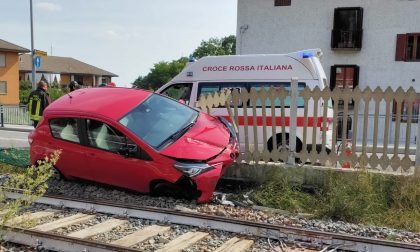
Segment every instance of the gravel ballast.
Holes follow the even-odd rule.
[[[48,193],[57,194],[86,199],[108,200],[117,203],[124,203],[142,206],[148,206],[175,209],[186,211],[191,211],[206,214],[264,223],[277,224],[308,229],[312,230],[354,235],[358,236],[383,239],[390,239],[402,242],[420,244],[420,233],[416,233],[384,227],[360,225],[338,221],[324,220],[319,220],[293,215],[279,211],[256,210],[250,207],[229,206],[216,203],[201,204],[197,205],[194,201],[190,201],[165,197],[153,197],[100,185],[71,181],[52,179],[49,183]]]

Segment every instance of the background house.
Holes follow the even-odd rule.
[[[384,88],[390,86],[394,88],[401,86],[406,89],[412,85],[420,92],[420,14],[420,1],[406,0],[338,0],[238,0],[237,47],[237,54],[276,53],[282,53],[312,48],[321,48],[324,54],[322,63],[330,80],[330,86],[347,87],[352,88],[358,85],[363,89],[368,86],[375,88],[379,86]]]
[[[238,0],[237,43],[237,54],[264,54],[283,53],[313,48],[321,48],[324,54],[321,61],[329,79],[330,88],[353,88],[358,86],[362,89],[369,87],[373,90],[377,87],[384,89],[388,87],[395,89],[401,86],[406,90],[412,86],[420,93],[420,1],[415,0],[271,0]],[[413,122],[418,123],[420,99],[413,103]],[[406,102],[401,106],[402,118],[400,123],[404,124],[408,109]],[[412,126],[411,131],[411,136],[416,136],[417,126]],[[393,114],[398,110],[395,101],[392,107]],[[400,135],[405,136],[404,126],[400,127]],[[384,122],[380,121],[379,131],[383,131]],[[391,124],[391,132],[394,132],[395,118]],[[384,113],[386,107],[382,105],[380,113]],[[373,123],[368,126],[373,130]]]
[[[27,49],[11,43],[0,39],[0,104],[19,104],[19,54],[29,52],[29,50]]]
[[[67,85],[74,80],[82,85],[95,87],[103,83],[107,84],[112,81],[112,77],[117,77],[118,75],[69,57],[47,56],[41,56],[41,67],[36,72],[36,82],[42,79],[50,83],[58,82],[62,87]],[[19,80],[27,80],[31,81],[32,77],[31,73],[32,69],[32,56],[29,54],[20,55],[20,61]]]

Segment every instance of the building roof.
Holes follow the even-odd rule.
[[[16,52],[19,53],[27,53],[31,51],[25,48],[14,44],[1,39],[0,40],[0,51]]]
[[[88,64],[75,59],[70,57],[48,56],[41,56],[41,67],[36,71],[44,73],[71,74],[85,74],[103,76],[118,77],[118,75]],[[32,71],[31,56],[30,54],[21,55],[20,66],[20,71],[28,72]]]

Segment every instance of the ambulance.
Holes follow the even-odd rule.
[[[186,103],[190,106],[197,107],[197,102],[201,96],[227,89],[249,90],[253,88],[257,90],[283,87],[287,90],[290,90],[292,78],[298,78],[298,92],[302,91],[306,86],[312,90],[316,87],[323,89],[328,87],[326,75],[320,61],[322,53],[319,48],[285,54],[212,56],[204,57],[194,62],[189,62],[179,74],[159,89],[156,92]],[[271,100],[266,100],[266,129],[263,133],[262,106],[263,101],[257,100],[256,105],[257,132],[254,132],[253,121],[253,105],[248,101],[247,111],[248,121],[248,134],[249,146],[245,146],[243,108],[238,110],[239,138],[241,151],[246,149],[252,151],[256,149],[263,151],[265,147],[270,151],[283,145],[281,134],[282,134],[280,101],[276,100],[275,111],[277,143],[273,143],[272,133]],[[323,131],[326,130],[326,142],[327,150],[331,149],[332,137],[332,125],[333,109],[331,100],[325,101],[320,99],[316,105],[312,99],[308,103],[308,111],[306,148],[310,151],[314,139],[319,152],[321,147]],[[297,96],[297,112],[296,151],[299,152],[303,147],[304,101],[302,97]],[[290,126],[290,96],[284,100],[285,108],[286,138],[285,146],[288,147]],[[211,109],[211,115],[228,118],[228,112],[225,106]],[[327,105],[327,127],[323,127],[324,101]],[[314,125],[316,125],[316,137],[312,138]],[[313,114],[317,110],[317,117]]]

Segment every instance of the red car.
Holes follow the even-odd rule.
[[[78,178],[157,195],[181,196],[193,199],[200,203],[210,201],[216,184],[226,168],[232,164],[237,157],[239,152],[236,133],[231,125],[222,118],[217,118],[198,111],[169,98],[143,90],[119,88],[93,88],[89,89],[80,89],[62,97],[47,107],[37,127],[29,136],[31,162],[34,164],[57,149],[63,150],[55,168],[66,178]]]

